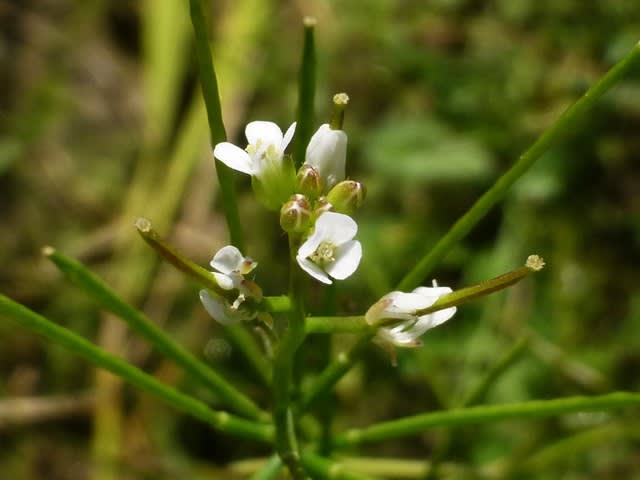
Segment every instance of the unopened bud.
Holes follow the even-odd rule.
[[[362,183],[350,180],[346,180],[337,184],[327,195],[327,200],[333,205],[336,212],[347,214],[351,214],[363,204],[366,194],[366,189]]]
[[[298,191],[309,198],[316,198],[321,195],[324,187],[324,182],[317,169],[313,166],[305,163],[297,172]]]
[[[320,196],[314,203],[313,213],[313,217],[317,219],[323,213],[331,211],[331,212],[335,211],[334,206],[329,202],[325,196]]]
[[[307,230],[311,219],[311,205],[305,196],[300,194],[296,194],[291,196],[290,200],[282,206],[280,214],[280,224],[284,231],[290,233],[294,232],[299,233]]]

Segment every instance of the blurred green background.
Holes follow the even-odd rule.
[[[0,291],[126,358],[162,379],[217,404],[115,320],[102,313],[41,257],[40,248],[48,244],[86,263],[169,332],[268,407],[270,397],[197,300],[197,286],[166,266],[138,239],[132,222],[142,215],[190,257],[204,265],[227,240],[199,88],[186,0],[108,1],[0,1]],[[308,1],[236,0],[209,4],[212,43],[228,137],[242,145],[244,124],[253,119],[273,120],[285,129],[295,116],[303,15],[317,17],[318,70],[317,125],[329,119],[332,93],[346,91],[351,98],[344,125],[349,137],[348,176],[366,183],[369,199],[357,216],[365,255],[359,271],[338,288],[340,312],[357,315],[389,290],[556,117],[640,39],[640,6],[632,0],[382,0]],[[336,428],[340,429],[455,405],[521,336],[529,336],[528,346],[482,400],[495,403],[639,389],[640,351],[640,65],[560,145],[548,152],[466,239],[450,252],[435,274],[440,284],[460,288],[520,266],[528,254],[539,253],[548,262],[545,271],[507,291],[462,307],[452,321],[425,336],[423,348],[401,352],[395,369],[383,351],[372,345],[364,361],[338,384]],[[0,479],[245,479],[240,459],[268,454],[263,447],[225,437],[116,382],[75,357],[0,318]],[[631,411],[612,414],[585,414],[441,431],[367,447],[352,453],[413,459],[420,479],[420,465],[440,451],[443,478],[640,479],[640,423]],[[240,208],[251,256],[260,262],[256,278],[268,295],[283,293],[287,283],[286,242],[274,216],[253,200],[248,177],[238,177]],[[304,360],[312,372],[320,369],[312,338]],[[348,335],[333,340],[337,352],[355,340]],[[320,312],[317,290],[310,310]]]

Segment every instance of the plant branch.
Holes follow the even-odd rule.
[[[553,125],[546,130],[527,151],[523,153],[510,169],[499,178],[493,186],[478,199],[475,203],[451,228],[399,283],[398,290],[407,291],[419,286],[451,249],[457,243],[468,234],[471,230],[488,212],[491,208],[501,201],[514,183],[546,152],[558,141],[573,130],[577,121],[593,108],[600,98],[624,76],[628,73],[640,55],[640,42],[621,60],[616,64],[602,77],[575,103],[564,112]]]
[[[437,427],[449,427],[494,422],[507,419],[519,419],[538,418],[571,413],[620,409],[629,406],[640,406],[640,394],[627,392],[617,392],[605,395],[588,397],[581,396],[561,398],[549,400],[540,400],[501,405],[489,405],[455,409],[412,416],[392,421],[377,424],[361,429],[352,429],[340,435],[335,438],[335,446],[343,448],[350,447],[366,443],[382,441],[400,437],[412,435]]]
[[[67,329],[60,326],[0,293],[0,313],[32,331],[78,355],[82,356],[99,367],[110,372],[136,387],[162,400],[177,410],[199,419],[221,432],[266,443],[273,442],[273,426],[249,421],[228,413],[211,409],[204,403],[160,382],[152,376],[99,348],[90,342]]]

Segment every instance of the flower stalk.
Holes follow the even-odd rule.
[[[299,74],[299,82],[297,116],[297,131],[294,150],[294,163],[296,170],[300,168],[304,162],[306,149],[312,134],[312,127],[314,119],[314,107],[316,84],[316,60],[315,33],[316,19],[312,17],[305,17],[303,20],[303,43],[301,63]]]
[[[183,368],[185,372],[217,394],[227,405],[238,413],[254,420],[266,421],[270,416],[263,411],[250,399],[238,390],[209,366],[202,362],[187,351],[159,328],[141,312],[136,309],[123,300],[100,279],[79,262],[63,255],[51,247],[44,247],[43,254],[51,261],[77,286],[104,307],[126,322],[130,327],[148,341],[161,353]]]
[[[498,202],[502,200],[516,181],[525,174],[532,165],[545,153],[561,139],[575,128],[576,123],[588,113],[595,106],[602,96],[616,84],[633,68],[640,57],[640,41],[631,50],[622,60],[617,63],[589,89],[552,124],[535,142],[532,146],[523,153],[507,172],[500,177],[449,230],[420,260],[412,270],[406,274],[396,289],[405,291],[417,287],[433,270],[452,248],[456,244],[466,236]]]
[[[226,412],[213,410],[204,403],[160,382],[155,378],[121,359],[96,346],[82,337],[0,294],[0,314],[15,321],[24,327],[63,347],[68,350],[83,357],[99,367],[110,372],[139,389],[144,391],[160,399],[177,410],[192,416],[210,425],[218,431],[269,444],[273,441],[273,426],[246,420]]]
[[[215,144],[226,141],[226,133],[222,116],[222,110],[216,74],[212,59],[208,36],[207,24],[203,9],[201,0],[189,0],[191,21],[194,28],[196,56],[200,81],[208,119],[211,143]],[[235,186],[235,179],[232,171],[221,162],[216,160],[216,172],[221,191],[226,221],[228,226],[231,244],[244,251],[245,247],[239,215],[237,198]]]

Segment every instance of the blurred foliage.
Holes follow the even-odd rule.
[[[368,0],[263,2],[262,27],[250,36],[244,16],[233,13],[252,4],[228,0],[211,6],[213,37],[230,137],[242,143],[242,125],[253,119],[269,119],[286,127],[294,116],[302,15],[318,17],[318,124],[328,118],[331,94],[345,90],[352,97],[344,125],[350,139],[348,173],[368,185],[369,198],[358,219],[366,257],[359,271],[338,292],[341,313],[361,313],[399,278],[556,117],[639,39],[640,7],[632,0],[454,0],[410,1]],[[383,352],[372,346],[366,360],[339,384],[337,429],[454,405],[520,335],[533,335],[529,349],[487,395],[486,402],[504,402],[621,389],[638,391],[640,359],[640,136],[640,65],[561,146],[548,153],[467,239],[450,253],[437,273],[441,285],[464,286],[518,266],[530,252],[546,257],[548,269],[512,290],[461,308],[454,321],[429,333],[422,349],[401,352],[398,367],[392,368]],[[163,196],[168,164],[187,117],[196,82],[190,32],[185,23],[186,1],[165,1],[179,16],[160,17],[154,2],[33,0],[0,3],[0,211],[0,291],[94,340],[99,332],[100,312],[40,258],[40,248],[48,243],[84,261],[104,276],[120,248],[121,228],[134,238],[133,216],[151,216]],[[465,475],[513,478],[640,478],[640,425],[632,414],[618,416],[578,415],[533,422],[515,421],[452,432],[444,461],[466,465]],[[235,478],[223,465],[232,460],[267,452],[252,445],[236,443],[127,389],[124,405],[123,458],[117,466],[118,479]],[[0,473],[11,479],[86,479],[104,467],[90,457],[91,417],[81,413],[77,417],[0,429]],[[185,344],[202,355],[265,405],[269,397],[253,380],[237,354],[198,304],[195,287],[165,265],[152,265],[153,280],[142,277],[138,305]],[[0,398],[84,392],[94,384],[91,367],[3,321],[0,325]],[[210,149],[196,134],[198,161],[189,175],[172,228],[165,232],[183,251],[202,264],[226,241]],[[261,262],[256,277],[268,294],[281,293],[286,285],[286,246],[275,217],[264,212],[252,199],[247,178],[238,180],[250,254]],[[361,449],[362,454],[427,459],[447,441],[445,432],[433,431],[419,437]],[[126,338],[128,358],[164,380],[196,388],[136,338]],[[334,340],[336,351],[354,341],[347,336]],[[169,43],[163,30],[144,27],[162,25],[175,39]],[[130,212],[131,198],[138,194],[144,199]],[[239,59],[232,56],[241,43],[248,47]],[[141,163],[148,178],[136,181]],[[317,369],[311,353],[305,361]]]

